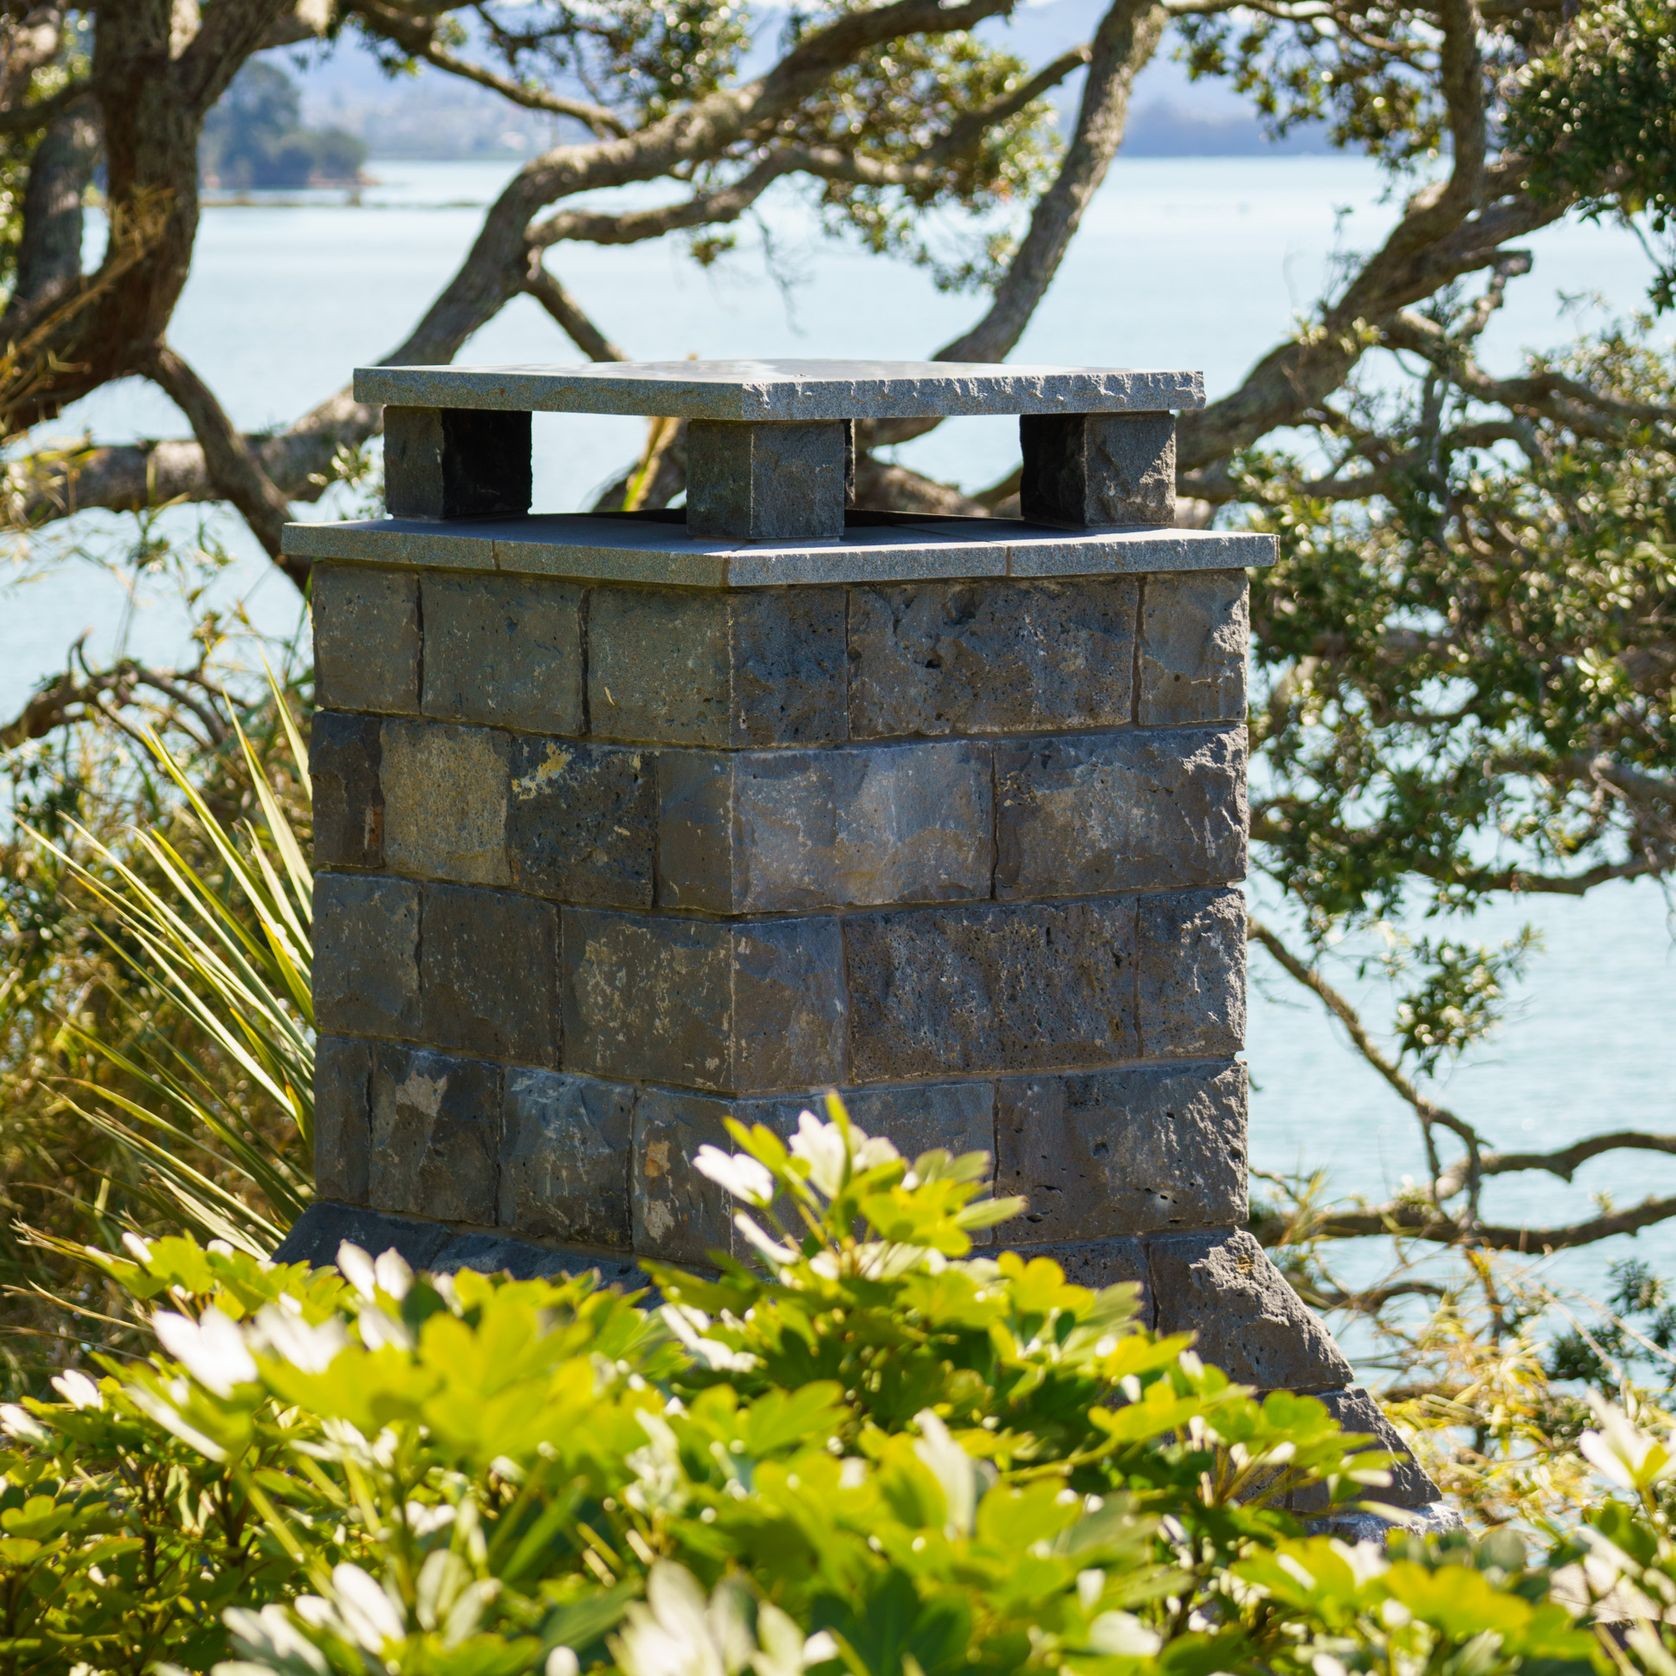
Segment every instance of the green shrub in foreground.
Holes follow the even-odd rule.
[[[524,1676],[613,1668],[638,1676],[836,1672],[1362,1670],[1488,1673],[1525,1667],[1607,1669],[1623,1659],[1553,1598],[1554,1567],[1570,1560],[1573,1596],[1629,1586],[1671,1599],[1675,1549],[1653,1491],[1672,1457],[1618,1418],[1588,1445],[1630,1498],[1607,1506],[1584,1541],[1533,1565],[1516,1538],[1400,1540],[1386,1556],[1304,1533],[1277,1500],[1306,1481],[1345,1504],[1383,1476],[1307,1397],[1253,1398],[1187,1349],[1134,1327],[1128,1290],[1087,1291],[1045,1260],[971,1258],[971,1236],[1014,1208],[981,1199],[982,1160],[931,1153],[910,1165],[834,1110],[829,1124],[807,1117],[789,1147],[761,1128],[700,1162],[748,1206],[739,1223],[762,1260],[707,1281],[658,1269],[664,1304],[650,1311],[587,1280],[416,1277],[396,1258],[344,1250],[341,1278],[170,1237],[99,1262],[151,1315],[156,1344],[145,1362],[60,1379],[61,1401],[0,1410],[0,1669]]]

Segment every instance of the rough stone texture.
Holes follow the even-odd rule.
[[[645,1089],[637,1097],[633,1119],[632,1196],[634,1253],[689,1264],[706,1264],[716,1252],[732,1252],[736,1237],[731,1218],[738,1203],[724,1189],[694,1169],[692,1160],[705,1144],[734,1150],[722,1120],[732,1107],[724,1102],[663,1090]]]
[[[588,699],[591,730],[598,737],[639,742],[741,747],[825,742],[845,737],[845,594],[841,589],[795,590],[738,594],[651,592],[602,587],[592,598],[589,620]]]
[[[1125,730],[1107,734],[1001,742],[996,745],[996,896],[1018,898],[1218,884],[1242,879],[1246,869],[1245,737],[1237,730],[1164,730]]]
[[[1065,411],[1081,413],[1196,409],[1204,405],[1203,376],[1198,371],[1010,365],[987,362],[785,359],[488,366],[374,366],[355,369],[354,392],[359,402],[489,410],[585,412],[741,421],[908,418]]]
[[[1134,1056],[1139,1045],[1133,1014],[1134,903],[1116,899],[1096,902],[932,908],[849,917],[844,928],[846,970],[851,1009],[853,1074],[861,1083],[956,1072],[985,1072],[1102,1064]]]
[[[381,725],[377,718],[318,711],[310,732],[309,766],[312,789],[313,852],[316,867],[378,868],[383,865],[384,806],[381,784]]]
[[[1175,420],[1169,413],[1101,414],[1024,415],[1020,422],[1022,458],[1021,513],[1026,520],[1073,527],[1137,524],[1169,525],[1175,517]]]
[[[563,739],[516,738],[510,744],[510,796],[506,832],[510,877],[517,886],[566,903],[634,908],[652,905],[658,821],[657,755],[636,748],[594,745]]]
[[[1151,1326],[1154,1312],[1144,1246],[1138,1239],[1122,1238],[1025,1245],[1003,1227],[1000,1231],[1003,1241],[1025,1259],[1046,1258],[1058,1263],[1070,1283],[1097,1289],[1120,1284],[1134,1285],[1138,1290],[1137,1319],[1141,1325]]]
[[[1418,1510],[1427,1508],[1439,1498],[1440,1491],[1418,1463],[1404,1439],[1366,1390],[1357,1385],[1340,1391],[1322,1393],[1320,1399],[1338,1423],[1346,1432],[1365,1434],[1372,1440],[1363,1447],[1392,1454],[1390,1486],[1366,1489],[1364,1500],[1389,1507]],[[1295,1492],[1287,1499],[1292,1512],[1317,1513],[1327,1508],[1325,1488],[1313,1487]]]
[[[1253,1237],[1242,1230],[1218,1234],[1166,1236],[1147,1241],[1149,1277],[1161,1333],[1195,1332],[1197,1351],[1237,1381],[1265,1389],[1317,1392],[1340,1389],[1353,1379],[1349,1364],[1322,1324],[1308,1311]]]
[[[350,566],[323,564],[315,567],[312,580],[316,697],[321,708],[410,713],[419,709],[420,629],[417,577]]]
[[[431,884],[422,888],[420,956],[422,1038],[428,1045],[472,1055],[528,1065],[556,1066],[559,1049],[558,959],[559,917],[557,908],[529,897],[471,887]]]
[[[1137,718],[1142,725],[1243,721],[1246,713],[1248,619],[1248,583],[1241,570],[1147,577],[1140,615]]]
[[[553,1248],[508,1234],[473,1231],[455,1233],[442,1247],[430,1267],[443,1272],[467,1268],[490,1274],[503,1273],[515,1280],[558,1279],[594,1273],[602,1285],[640,1292],[649,1286],[648,1278],[635,1263],[606,1254]]]
[[[484,412],[469,404],[461,409],[440,405],[387,405],[384,417],[385,502],[392,515],[428,519],[448,519],[521,515],[529,509],[532,484],[532,430],[529,412]]]
[[[419,889],[408,881],[366,876],[319,874],[315,877],[313,986],[317,1027],[321,1032],[387,1036],[413,1036],[420,1026],[419,950]]]
[[[687,527],[696,534],[758,540],[838,539],[843,535],[846,494],[846,425],[840,422],[748,424],[695,420],[687,425]]]
[[[1131,719],[1136,586],[1130,577],[1104,577],[1069,581],[984,581],[853,588],[850,592],[850,727],[856,739],[910,735],[976,734],[1122,725]]]
[[[631,1236],[629,1181],[634,1090],[628,1086],[544,1071],[517,1069],[506,1073],[503,1108],[504,1130],[499,1186],[499,1223],[525,1235],[627,1250]]]
[[[1222,1056],[1237,1053],[1243,1044],[1246,1019],[1246,916],[1244,898],[1235,890],[1172,893],[1141,898],[1138,910],[1137,1000],[1141,1043],[1147,1056]]]
[[[314,1188],[321,1197],[357,1205],[365,1204],[368,1191],[372,1049],[367,1042],[322,1034],[316,1043],[314,1081]]]
[[[424,653],[422,703],[425,714],[447,720],[507,724],[530,730],[574,734],[583,730],[583,664],[580,590],[569,584],[492,576],[426,576],[421,584]]]
[[[997,1086],[997,1193],[1023,1195],[1029,1204],[1024,1220],[1037,1238],[1073,1241],[1183,1229],[1226,1226],[1246,1218],[1246,1077],[1238,1063],[1127,1067],[1090,1074],[1001,1080]]]
[[[492,1226],[496,1218],[501,1121],[501,1069],[495,1065],[431,1051],[385,1044],[376,1051],[372,1079],[369,1201],[373,1209],[396,1212],[421,1210],[433,1218]]]
[[[511,744],[506,735],[486,729],[431,722],[389,721],[383,726],[382,743],[386,863],[396,871],[455,882],[493,885],[509,883],[506,836]]]
[[[394,1249],[416,1270],[432,1269],[452,1235],[447,1225],[432,1220],[397,1216],[317,1198],[293,1225],[273,1254],[276,1263],[307,1262],[315,1266],[335,1266],[341,1245],[348,1242],[375,1257]]]
[[[642,916],[585,909],[564,910],[564,1066],[585,1073],[734,1093],[843,1082],[845,1010],[839,929],[835,921],[805,918],[733,923]]]
[[[960,741],[760,753],[668,752],[660,763],[659,903],[721,914],[988,898],[992,857],[992,789],[988,747]]]

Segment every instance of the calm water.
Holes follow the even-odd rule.
[[[1226,389],[1319,293],[1337,252],[1368,248],[1391,218],[1377,175],[1355,160],[1138,160],[1115,170],[1016,359],[1203,367],[1212,395]],[[387,164],[358,208],[329,196],[299,207],[217,209],[206,213],[196,265],[172,335],[244,426],[283,423],[395,344],[452,268],[506,169],[498,164]],[[1671,1128],[1676,1117],[1676,960],[1663,897],[1647,885],[1482,915],[1473,934],[1493,939],[1534,920],[1547,944],[1510,1025],[1445,1079],[1439,1094],[1503,1146],[1543,1146],[1609,1127]],[[561,250],[553,264],[602,327],[631,354],[645,358],[781,354],[915,357],[927,353],[970,323],[975,301],[939,295],[922,275],[821,244],[792,203],[766,208],[779,273],[796,281],[789,300],[763,270],[760,235],[746,231],[747,252],[724,269],[701,274],[673,248]],[[1254,1165],[1272,1171],[1327,1169],[1336,1188],[1383,1195],[1421,1164],[1408,1112],[1349,1054],[1315,1003],[1257,957],[1250,1034]],[[85,566],[8,588],[0,618],[0,709],[8,714],[84,629],[95,657],[123,647],[161,659],[180,656],[189,619],[166,586],[122,588]],[[1597,293],[1621,313],[1639,305],[1647,266],[1632,236],[1614,229],[1562,229],[1531,240],[1537,267],[1486,335],[1486,359],[1511,369],[1522,349],[1564,342],[1561,299]],[[574,508],[640,445],[636,420],[537,418],[537,506]],[[1676,1158],[1589,1165],[1572,1186],[1535,1177],[1491,1191],[1490,1214],[1539,1224],[1571,1219],[1602,1194],[1621,1204],[1676,1189]],[[231,524],[215,523],[230,556],[207,601],[276,635],[296,630],[296,598]],[[974,487],[1001,475],[1016,460],[1016,433],[1008,422],[961,421],[912,446],[910,461]],[[104,390],[60,425],[114,439],[181,430],[169,403],[145,385]],[[573,360],[574,351],[533,303],[517,302],[474,341],[465,360]],[[1676,1229],[1559,1261],[1555,1275],[1596,1290],[1609,1257],[1633,1252],[1676,1274]],[[96,516],[83,519],[75,538],[119,553],[132,543],[132,523]],[[1335,978],[1382,1017],[1383,991],[1343,970]],[[197,528],[197,513],[167,515],[177,534]]]

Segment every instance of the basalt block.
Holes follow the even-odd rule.
[[[1363,1493],[1364,1500],[1383,1506],[1407,1510],[1427,1509],[1439,1500],[1440,1492],[1415,1458],[1404,1438],[1365,1389],[1354,1385],[1343,1390],[1321,1393],[1319,1398],[1343,1430],[1368,1437],[1364,1448],[1390,1454],[1390,1484],[1382,1487],[1368,1487]],[[1324,1512],[1328,1504],[1325,1489],[1311,1488],[1293,1492],[1287,1503],[1293,1512],[1307,1514]]]
[[[844,923],[844,948],[850,1001],[852,1069],[857,1082],[884,1081],[949,1072],[1004,1072],[1054,1066],[1099,1065],[1135,1056],[1139,1043],[1134,1006],[1135,904],[1125,899],[1103,901],[933,908],[850,916]]]
[[[421,648],[418,580],[416,575],[321,563],[313,568],[311,586],[317,702],[323,707],[385,713],[413,713],[418,709]]]
[[[756,424],[693,419],[687,424],[687,527],[695,534],[733,537],[752,541],[778,539],[837,539],[843,533],[847,475],[847,426],[837,421]]]
[[[317,1027],[324,1032],[376,1036],[413,1037],[420,1027],[419,942],[419,888],[408,881],[373,876],[318,874],[315,879],[313,984]]]
[[[656,754],[639,748],[599,745],[569,739],[517,738],[510,743],[510,784],[506,836],[510,878],[516,886],[559,902],[632,908],[652,906],[659,817]]]
[[[384,859],[384,809],[381,779],[381,724],[376,717],[318,711],[311,728],[309,762],[312,791],[313,850],[316,867],[380,868]]]
[[[511,740],[496,730],[435,722],[388,721],[382,732],[382,780],[385,809],[385,854],[387,865],[396,872],[458,883],[505,885],[511,880],[506,842]]]
[[[1098,1290],[1119,1284],[1136,1287],[1138,1321],[1141,1326],[1151,1326],[1155,1312],[1151,1292],[1144,1245],[1137,1239],[1120,1237],[1056,1243],[1017,1245],[1018,1256],[1027,1259],[1048,1259],[1059,1265],[1069,1283]],[[1004,1225],[1000,1235],[1010,1245],[1014,1245]]]
[[[1125,524],[1169,525],[1175,516],[1175,419],[1170,413],[1025,415],[1020,421],[1022,464],[1020,497],[1022,515],[1026,520],[1077,528]]]
[[[427,519],[453,519],[513,516],[528,511],[532,488],[531,423],[529,412],[496,412],[431,405],[392,405],[385,408],[384,455],[386,505],[394,516]]]
[[[524,1235],[605,1248],[627,1249],[631,1241],[630,1174],[634,1089],[628,1085],[546,1071],[520,1069],[507,1071],[504,1092],[504,1133],[499,1185],[499,1223]]]
[[[424,651],[422,705],[426,715],[446,720],[509,725],[524,729],[574,735],[583,730],[583,681],[581,590],[563,583],[490,576],[426,576],[421,583]]]
[[[1090,1074],[1001,1079],[997,1086],[997,1192],[1024,1196],[1031,1238],[1071,1241],[1230,1225],[1246,1218],[1246,1078],[1242,1064],[1132,1066]]]
[[[314,1190],[321,1198],[364,1206],[368,1195],[372,1061],[373,1049],[367,1041],[322,1034],[316,1044],[314,1074]]]
[[[1131,720],[1137,589],[1134,578],[1105,576],[1062,580],[933,582],[850,589],[849,639],[849,728],[854,738],[971,735],[1124,725]]]
[[[659,902],[716,913],[751,913],[988,897],[992,863],[992,776],[987,748],[969,742],[925,742],[901,746],[857,746],[815,751],[665,753],[660,764],[661,796]]]
[[[495,1225],[501,1128],[501,1067],[434,1051],[387,1045],[376,1050],[371,1081],[369,1202],[375,1210],[398,1212],[420,1206],[437,1220]]]
[[[1144,725],[1243,721],[1245,717],[1249,626],[1247,578],[1242,571],[1212,571],[1148,577],[1140,617],[1140,641],[1136,663],[1139,681],[1137,720]]]
[[[1136,990],[1140,1040],[1148,1057],[1231,1056],[1243,1046],[1246,1017],[1246,913],[1243,895],[1233,890],[1168,893],[1139,899]]]

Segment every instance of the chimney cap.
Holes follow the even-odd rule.
[[[933,418],[988,415],[1111,414],[1189,410],[1204,406],[1202,372],[1101,367],[1087,368],[934,361],[780,359],[484,366],[375,366],[356,369],[353,394],[361,402],[397,406],[534,412],[553,411],[759,423]]]

